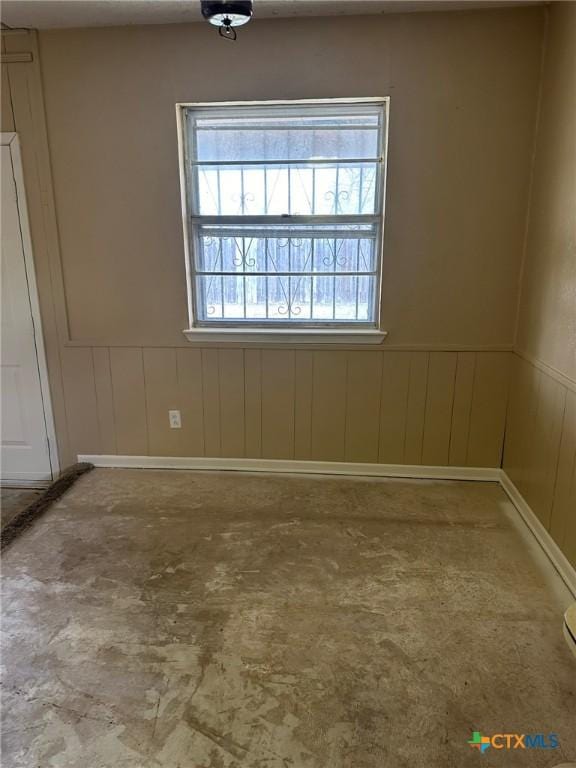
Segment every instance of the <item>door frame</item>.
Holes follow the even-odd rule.
[[[16,192],[16,200],[19,218],[29,299],[34,332],[34,337],[42,400],[51,477],[53,481],[59,474],[60,468],[53,412],[52,407],[39,301],[34,262],[26,197],[22,159],[18,134],[14,132],[0,132],[0,145],[9,147]],[[46,485],[37,481],[18,481],[11,482],[7,479],[2,483],[8,485]]]

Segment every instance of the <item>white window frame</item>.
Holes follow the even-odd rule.
[[[388,333],[380,327],[381,309],[383,246],[384,234],[389,113],[389,97],[367,98],[257,101],[220,102],[185,102],[176,104],[180,179],[183,225],[189,325],[183,332],[189,341],[227,342],[232,341],[262,341],[288,343],[378,344],[384,340]],[[196,314],[194,251],[196,247],[193,220],[208,219],[216,217],[191,217],[191,197],[194,193],[191,189],[192,174],[188,172],[188,141],[186,125],[187,111],[230,111],[231,116],[240,113],[245,114],[246,108],[301,105],[310,106],[332,106],[340,104],[355,105],[367,104],[382,106],[384,118],[380,139],[379,156],[380,169],[376,179],[376,211],[374,216],[378,224],[376,247],[377,276],[375,290],[375,322],[347,324],[330,322],[324,327],[321,322],[284,321],[280,324],[270,320],[254,321],[216,321],[212,324],[199,324]],[[319,216],[299,217],[299,223],[319,223]],[[294,217],[279,217],[283,224],[294,222]],[[274,217],[269,215],[260,217],[267,223],[274,223]],[[237,224],[245,217],[239,216]]]

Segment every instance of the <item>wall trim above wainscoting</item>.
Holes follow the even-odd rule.
[[[205,349],[296,349],[309,350],[316,347],[320,352],[323,348],[339,351],[353,351],[358,348],[358,344],[320,340],[313,343],[294,340],[290,343],[274,341],[237,339],[229,337],[226,341],[220,341],[196,339],[188,341],[162,343],[126,342],[95,340],[83,340],[67,339],[62,343],[62,347],[79,348],[138,349],[188,349],[192,348]],[[364,341],[361,346],[366,351],[444,352],[482,352],[515,353],[514,344],[468,345],[464,344],[424,343],[395,343],[387,341],[390,332],[386,331],[384,340],[371,342]]]
[[[563,373],[556,368],[547,364],[542,361],[523,351],[515,348],[513,351],[516,355],[561,384],[572,391],[576,393],[576,381]]]
[[[118,468],[227,471],[303,474],[320,474],[414,479],[461,480],[470,481],[499,482],[500,470],[496,468],[407,465],[347,462],[234,458],[137,456],[115,455],[78,455],[78,462],[88,462],[99,468]]]
[[[538,519],[504,470],[497,468],[406,465],[319,461],[277,460],[234,458],[138,456],[117,455],[77,455],[78,462],[88,462],[99,468],[152,469],[208,471],[229,471],[271,473],[310,474],[426,480],[441,480],[487,482],[496,482],[502,487],[521,518],[571,593],[576,597],[576,571],[564,555],[549,533]]]

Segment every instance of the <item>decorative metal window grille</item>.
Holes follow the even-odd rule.
[[[367,327],[377,327],[379,311],[387,116],[387,100],[357,101],[301,102],[239,106],[215,105],[181,106],[184,185],[186,189],[186,232],[188,240],[188,271],[191,326]]]

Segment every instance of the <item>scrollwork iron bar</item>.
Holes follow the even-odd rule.
[[[312,216],[314,216],[316,209],[316,168],[312,167]],[[314,277],[310,276],[310,319],[312,320],[314,316]],[[312,237],[311,244],[311,262],[312,270],[314,269],[315,251],[315,239]]]
[[[358,214],[361,214],[362,210],[363,175],[363,169],[361,166],[360,171],[358,197]],[[359,278],[356,276],[355,308],[355,319],[358,320],[359,298]],[[360,241],[358,238],[356,245],[356,267],[359,271],[360,249]]]
[[[222,209],[221,186],[221,177],[220,168],[217,171],[218,195],[218,211],[220,215]],[[220,284],[221,314],[222,319],[225,317],[224,302],[224,279],[221,275]],[[223,242],[221,239],[220,244],[220,256],[221,268],[223,271]]]
[[[288,277],[288,302],[287,313],[290,318],[292,315],[292,295],[291,291],[292,285],[292,280],[290,274]],[[288,212],[291,216],[292,210],[291,201],[292,197],[291,190],[291,173],[292,169],[288,167]],[[288,238],[288,271],[291,272],[292,251],[291,238]],[[288,142],[289,144],[288,152],[290,151],[291,139],[291,135],[290,133]]]
[[[338,216],[339,200],[339,172],[340,166],[336,165],[336,184],[334,198],[334,214]],[[336,320],[336,277],[334,273],[332,280],[332,319]],[[337,264],[337,255],[336,251],[337,247],[337,241],[335,238],[333,241],[334,265],[334,270],[336,270]],[[338,139],[338,149],[340,143]]]

